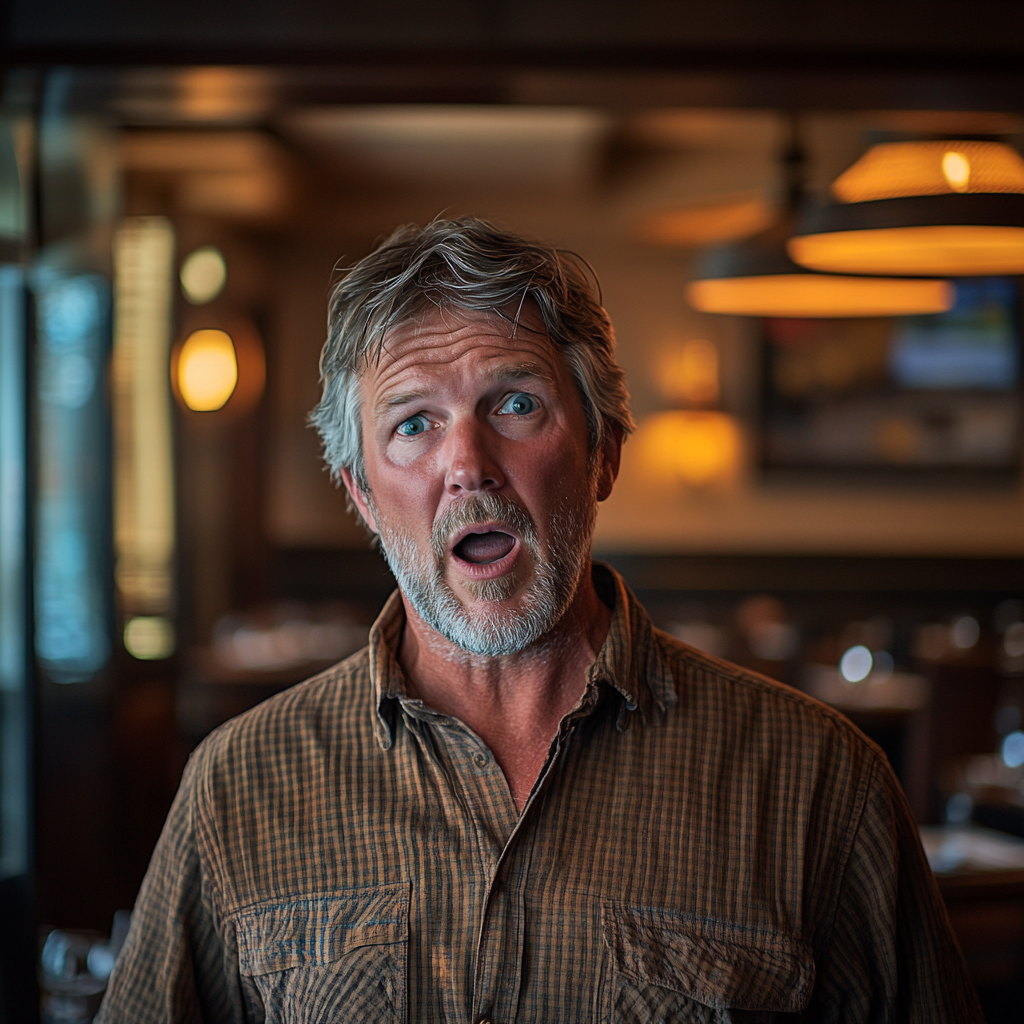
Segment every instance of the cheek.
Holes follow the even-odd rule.
[[[421,474],[416,467],[401,467],[388,460],[379,463],[368,471],[373,498],[382,517],[406,533],[429,535],[440,496],[440,490],[429,474]]]
[[[563,438],[546,443],[541,449],[535,451],[521,463],[522,479],[530,482],[541,498],[571,493],[578,494],[590,487],[589,455],[586,444],[580,444],[573,438]]]

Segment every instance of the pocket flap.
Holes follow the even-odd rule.
[[[409,892],[408,882],[391,885],[345,890],[255,905],[235,915],[240,971],[243,975],[256,976],[297,967],[328,964],[356,947],[403,942],[408,938]]]
[[[605,905],[603,912],[604,935],[617,971],[637,982],[672,989],[712,1008],[796,1012],[808,1006],[814,985],[815,967],[809,946],[800,939],[782,933],[653,909],[639,909]]]

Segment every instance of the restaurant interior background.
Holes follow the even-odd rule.
[[[626,444],[619,485],[600,513],[594,550],[625,574],[660,626],[687,642],[808,691],[840,708],[885,749],[923,826],[930,853],[990,1020],[1018,1020],[1024,997],[1024,810],[1024,510],[1019,269],[992,276],[960,268],[940,314],[811,317],[795,306],[767,316],[714,314],[693,281],[729,278],[750,241],[780,249],[803,208],[836,201],[831,184],[876,144],[938,142],[942,160],[988,142],[1024,148],[1024,13],[1005,3],[485,3],[235,6],[39,1],[9,5],[0,124],[0,960],[0,1021],[33,1019],[41,980],[45,1019],[88,1020],[157,836],[189,751],[218,723],[360,647],[392,581],[324,470],[307,416],[316,401],[329,284],[399,223],[474,213],[584,255],[598,275],[641,427]]]

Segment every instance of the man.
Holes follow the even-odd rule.
[[[192,757],[137,903],[128,942],[113,975],[100,1021],[783,1021],[976,1021],[981,1016],[904,802],[883,756],[838,714],[792,690],[687,648],[655,630],[620,578],[588,558],[596,506],[613,489],[622,441],[632,424],[610,324],[577,260],[470,219],[400,229],[335,288],[322,364],[324,395],[314,415],[330,464],[380,544],[399,583],[360,654],[224,725]]]

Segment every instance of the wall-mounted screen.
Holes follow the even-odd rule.
[[[917,476],[954,471],[991,479],[1013,476],[1020,464],[1022,414],[1021,385],[1020,301],[1017,280],[1012,278],[978,278],[956,280],[957,300],[950,312],[930,316],[843,320],[764,320],[765,373],[762,412],[762,464],[766,470],[905,471]]]

